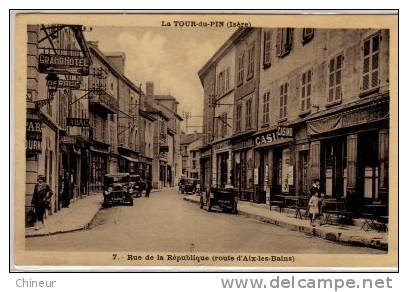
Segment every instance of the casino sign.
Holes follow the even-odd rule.
[[[257,135],[254,139],[255,145],[255,146],[259,146],[265,144],[273,144],[282,140],[286,138],[292,138],[294,137],[293,133],[293,129],[294,128],[290,127],[279,126],[277,129]]]

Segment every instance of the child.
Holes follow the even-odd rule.
[[[317,192],[313,192],[312,196],[309,201],[308,203],[309,211],[310,222],[313,226],[317,215],[319,214],[319,201],[318,194]]]

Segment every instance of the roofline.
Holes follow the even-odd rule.
[[[137,86],[122,73],[108,60],[108,56],[103,53],[98,47],[89,42],[87,42],[90,49],[95,52],[96,55],[109,67],[116,77],[120,78],[122,80],[130,87],[138,93],[143,95],[143,92],[141,88]]]
[[[201,82],[203,83],[203,79],[205,74],[210,69],[212,65],[218,61],[223,55],[226,51],[230,49],[237,39],[246,32],[250,30],[252,28],[238,28],[222,45],[212,56],[197,73],[199,76]]]

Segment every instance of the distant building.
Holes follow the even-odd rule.
[[[180,150],[182,158],[182,173],[183,177],[191,178],[195,178],[200,179],[200,149],[202,145],[202,134],[195,132],[196,133],[186,134],[184,133],[181,135]]]

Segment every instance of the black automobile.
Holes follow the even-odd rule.
[[[192,193],[192,194],[196,192],[197,184],[199,184],[199,179],[187,178],[185,178],[180,182],[179,189],[182,194],[187,193]]]
[[[132,193],[129,185],[130,177],[129,173],[111,173],[105,175],[104,180],[104,192],[103,190],[104,199],[103,206],[105,207],[117,204],[121,204],[125,203],[133,206],[133,200]]]
[[[129,185],[129,190],[132,194],[132,196],[136,197],[140,197],[142,196],[142,192],[146,190],[146,184],[143,180],[140,175],[135,174],[131,174],[129,180],[130,178]]]
[[[220,188],[213,187],[209,189],[211,190],[205,192],[200,195],[200,208],[205,208],[209,213],[214,206],[218,206],[224,211],[228,211],[234,214],[237,214],[238,195],[234,191],[232,187],[228,187]]]

